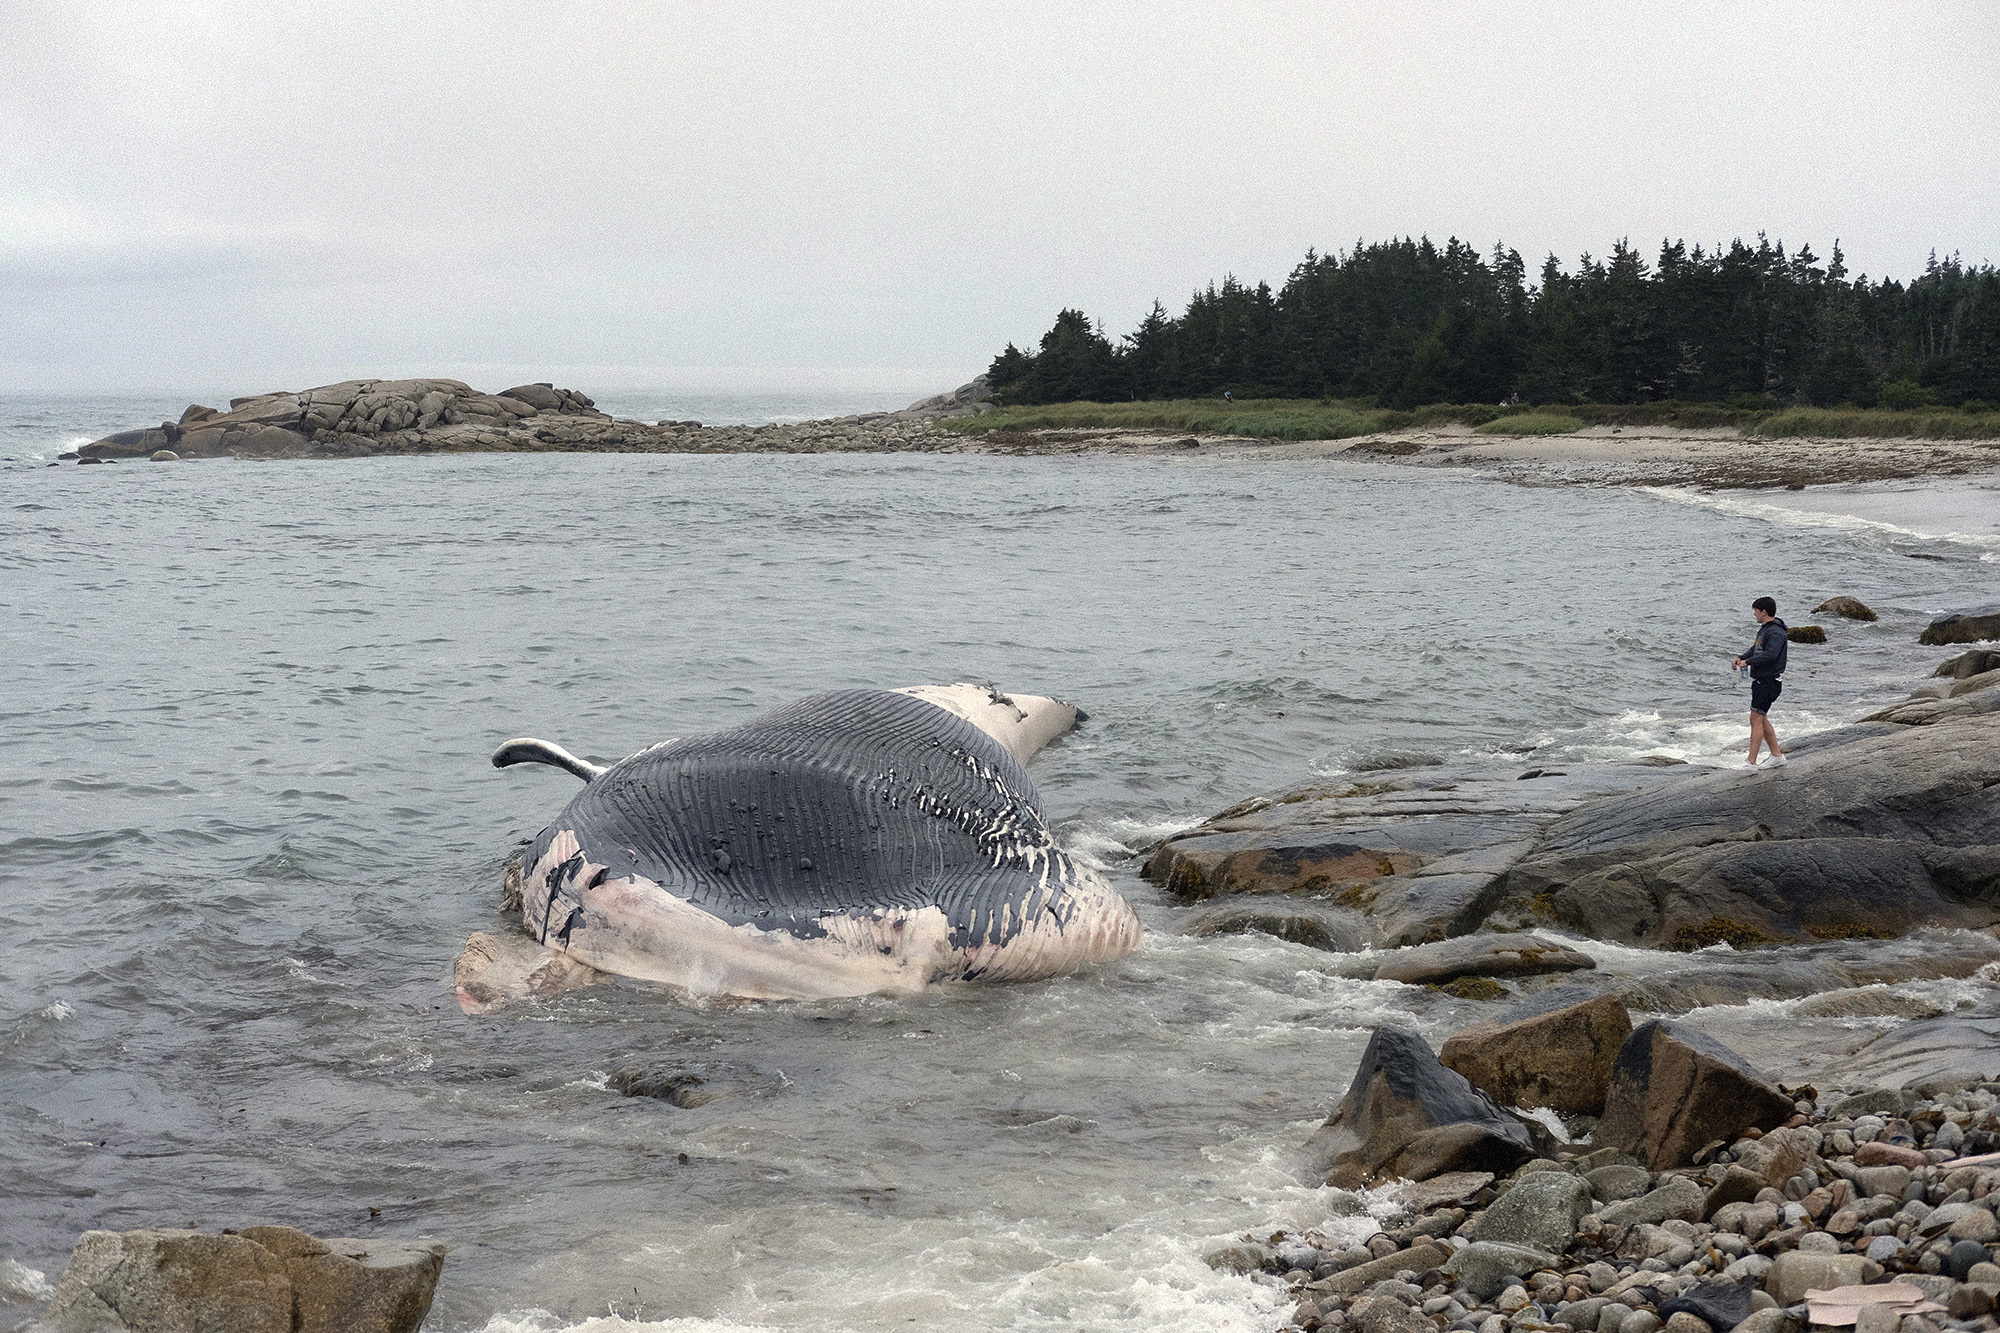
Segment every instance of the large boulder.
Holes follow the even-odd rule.
[[[122,1329],[158,1333],[291,1333],[293,1288],[281,1258],[241,1235],[206,1235],[192,1231],[159,1229],[130,1232],[88,1231],[79,1238],[42,1321],[49,1333],[91,1333]]]
[[[1919,643],[1931,646],[1978,642],[2000,639],[2000,610],[1946,615],[1933,620],[1919,636]]]
[[[1671,783],[1682,770],[1633,763],[1495,778],[1489,773],[1394,776],[1317,784],[1251,798],[1152,848],[1142,873],[1180,903],[1236,894],[1289,894],[1323,899],[1362,913],[1378,948],[1450,939],[1476,930],[1498,900],[1511,871],[1546,825],[1597,797]]]
[[[1981,690],[1988,689],[2000,684],[2000,669],[1992,669],[1955,680],[1947,697],[1955,699]]]
[[[1877,614],[1857,599],[1843,595],[1830,598],[1811,609],[1813,614],[1831,613],[1845,618],[1866,622],[1875,622],[1878,618]]]
[[[78,448],[77,453],[81,459],[97,459],[144,458],[159,450],[168,448],[180,442],[178,428],[171,432],[164,426],[118,432]]]
[[[562,407],[562,396],[550,383],[542,382],[502,390],[499,396],[516,400],[545,411],[556,411]]]
[[[1445,940],[1397,951],[1373,967],[1373,979],[1416,985],[1443,985],[1464,977],[1508,977],[1535,976],[1593,969],[1598,965],[1591,957],[1567,946],[1531,933],[1470,936]]]
[[[1247,840],[1210,838],[1197,845],[1175,840],[1160,847],[1146,863],[1143,877],[1161,886],[1171,899],[1193,903],[1222,895],[1288,893],[1332,897],[1335,902],[1352,902],[1342,893],[1380,878],[1417,869],[1423,859],[1407,850],[1310,835],[1300,838]]]
[[[1983,928],[2000,922],[2000,902],[1965,894],[1958,885],[1985,882],[1983,849],[2000,845],[2000,712],[1980,707],[1994,690],[1921,707],[1957,712],[1917,726],[1801,754],[1785,768],[1753,774],[1723,772],[1694,776],[1664,788],[1596,801],[1553,823],[1540,846],[1511,870],[1497,913],[1525,924],[1548,919],[1598,938],[1643,945],[1690,948],[1726,941],[1737,947],[1784,941],[1900,935],[1925,925]]]
[[[443,1245],[341,1239],[322,1241],[289,1227],[266,1226],[212,1236],[190,1230],[90,1231],[80,1237],[41,1322],[48,1333],[328,1333],[414,1333],[428,1312],[445,1253]]]
[[[1307,1144],[1307,1159],[1328,1185],[1353,1189],[1396,1178],[1420,1180],[1455,1171],[1507,1172],[1536,1155],[1528,1129],[1456,1073],[1443,1067],[1420,1036],[1407,1030],[1385,1025],[1374,1032],[1343,1101]]]
[[[262,1226],[245,1229],[241,1234],[282,1258],[292,1287],[292,1328],[295,1333],[415,1333],[428,1313],[446,1252],[442,1244],[350,1239],[319,1239],[287,1226]]]
[[[1443,1270],[1480,1300],[1490,1300],[1517,1279],[1541,1270],[1557,1266],[1560,1257],[1531,1247],[1501,1242],[1475,1241],[1451,1255]]]
[[[982,374],[954,390],[920,400],[903,409],[904,414],[924,416],[957,416],[969,414],[975,404],[983,403],[992,398],[993,387],[987,374]]]
[[[2000,670],[2000,650],[1980,649],[1971,649],[1944,662],[1933,673],[1933,677],[1963,680],[1978,675]]]
[[[1292,898],[1245,898],[1230,900],[1199,915],[1182,930],[1185,935],[1203,937],[1254,933],[1267,935],[1293,943],[1334,952],[1350,952],[1366,948],[1371,936],[1366,923],[1356,910]]]
[[[1688,1164],[1697,1152],[1717,1140],[1732,1142],[1749,1129],[1769,1130],[1795,1114],[1795,1104],[1738,1054],[1706,1034],[1671,1020],[1655,1019],[1640,1025],[1622,1046],[1615,1063],[1605,1108],[1594,1142],[1631,1154],[1656,1172]]]
[[[233,407],[227,419],[243,426],[260,425],[295,427],[303,420],[305,410],[297,394],[279,394],[258,399],[239,407]]]
[[[1965,697],[1949,697],[1948,690],[1945,697],[1923,697],[1921,692],[1908,700],[1869,716],[1864,723],[1890,723],[1906,727],[1927,727],[1948,723],[1953,724],[2000,711],[2000,693],[1989,691],[1974,692]]]
[[[1598,1114],[1604,1109],[1615,1059],[1633,1029],[1625,1006],[1615,996],[1605,995],[1549,1012],[1499,1024],[1481,1024],[1448,1037],[1439,1054],[1440,1062],[1504,1105],[1527,1108],[1547,1107],[1563,1114]]]
[[[1583,1179],[1566,1171],[1544,1170],[1525,1175],[1478,1217],[1470,1232],[1473,1240],[1521,1245],[1554,1254],[1563,1254],[1575,1239],[1580,1219],[1591,1210],[1592,1192]]]

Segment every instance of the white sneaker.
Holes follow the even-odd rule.
[[[1758,765],[1745,761],[1734,766],[1736,771],[1754,771]]]
[[[1769,766],[1785,766],[1789,761],[1788,755],[1782,754],[1778,754],[1770,758],[1767,762]]]

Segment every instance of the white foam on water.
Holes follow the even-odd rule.
[[[1555,1111],[1546,1107],[1527,1109],[1516,1107],[1510,1110],[1518,1117],[1535,1120],[1548,1130],[1558,1143],[1568,1143],[1572,1141],[1567,1129]]]
[[[59,1022],[73,1018],[76,1012],[74,1007],[63,1001],[55,1001],[36,1012],[36,1016]]]
[[[1739,761],[1748,744],[1748,690],[1740,698],[1741,711],[1670,718],[1652,710],[1631,710],[1586,726],[1568,736],[1548,738],[1530,757],[1509,756],[1516,761],[1540,764],[1561,763],[1615,762],[1657,755],[1698,765],[1723,766]],[[1787,709],[1780,721],[1781,741],[1808,736],[1853,722],[1847,713],[1808,708]]]
[[[1190,826],[1187,820],[1151,821],[1124,817],[1111,816],[1078,820],[1059,828],[1064,851],[1102,870],[1110,863],[1127,860],[1140,851]]]
[[[1869,487],[1825,487],[1776,499],[1770,492],[1701,492],[1678,487],[1644,487],[1642,492],[1670,502],[1793,527],[1834,529],[1887,542],[1899,540],[1945,543],[1971,548],[1984,561],[2000,561],[2000,499],[1986,486],[1936,482],[1917,487],[1889,489]],[[1993,530],[1977,531],[1982,524]]]
[[[1156,1219],[1117,1226],[1086,1251],[1025,1226],[933,1237],[919,1252],[880,1268],[865,1261],[837,1268],[795,1269],[763,1279],[745,1274],[713,1316],[649,1318],[638,1301],[613,1301],[606,1314],[568,1323],[540,1308],[515,1310],[490,1318],[482,1333],[756,1333],[784,1329],[831,1333],[884,1333],[913,1327],[1045,1331],[1089,1329],[1264,1332],[1275,1325],[1292,1303],[1285,1288],[1263,1274],[1244,1276],[1211,1270],[1200,1254],[1241,1239],[1241,1232],[1218,1229],[1199,1243],[1161,1234]],[[670,1263],[676,1256],[664,1251],[642,1257]]]
[[[34,1269],[13,1260],[0,1260],[0,1297],[12,1301],[28,1302],[46,1300],[53,1292],[53,1285],[42,1271]]]

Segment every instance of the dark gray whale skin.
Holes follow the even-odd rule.
[[[1097,876],[1085,874],[1054,844],[1028,772],[996,739],[959,716],[907,694],[882,690],[846,690],[809,696],[724,731],[665,743],[631,756],[591,779],[522,855],[521,905],[528,934],[547,946],[590,959],[587,936],[598,919],[584,908],[588,891],[621,877],[649,883],[727,923],[814,941],[827,935],[828,917],[877,917],[935,907],[944,913],[953,950],[978,952],[962,976],[979,975],[978,959],[1023,931],[1066,927]],[[564,833],[574,838],[575,853],[555,860],[551,850]]]

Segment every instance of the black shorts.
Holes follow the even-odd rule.
[[[1751,699],[1750,708],[1753,713],[1766,714],[1782,692],[1782,681],[1778,677],[1751,680]]]

